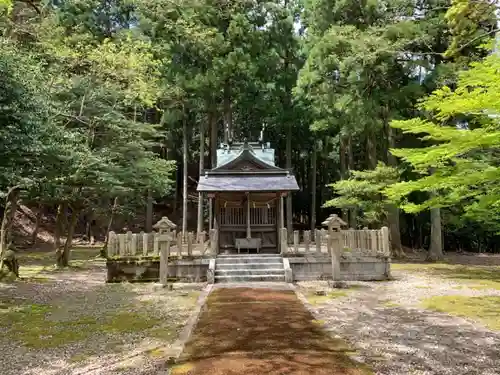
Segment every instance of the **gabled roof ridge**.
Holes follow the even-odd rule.
[[[285,170],[281,168],[274,165],[272,165],[261,159],[256,156],[255,152],[247,147],[244,147],[238,154],[236,157],[225,163],[211,170],[212,171],[219,171],[226,170],[230,165],[235,164],[241,160],[242,160],[244,155],[249,155],[251,159],[249,159],[257,164],[262,166],[266,169],[271,170]]]
[[[205,175],[210,176],[210,175],[214,176],[225,175],[253,175],[251,176],[258,175],[278,175],[293,176],[288,170],[279,168],[280,169],[273,169],[265,170],[267,169],[259,170],[244,171],[236,170],[205,170]]]

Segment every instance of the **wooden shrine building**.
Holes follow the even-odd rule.
[[[279,228],[284,227],[284,209],[283,198],[290,192],[299,190],[296,180],[292,173],[275,165],[275,154],[269,143],[258,142],[244,143],[223,144],[217,151],[217,158],[216,167],[210,170],[206,170],[200,178],[197,190],[208,195],[209,201],[209,229],[218,229],[218,241],[219,253],[250,251],[273,253],[279,253]]]

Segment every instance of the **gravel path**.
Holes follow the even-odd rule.
[[[83,375],[156,374],[158,369],[166,367],[166,359],[174,354],[173,344],[183,326],[189,318],[203,284],[176,284],[173,291],[168,291],[157,284],[150,283],[140,284],[105,284],[105,268],[103,263],[93,262],[90,266],[77,270],[37,273],[36,278],[8,284],[0,284],[0,375]],[[60,345],[30,347],[25,345],[22,337],[18,341],[15,333],[9,332],[10,324],[3,313],[17,306],[50,306],[51,310],[42,321],[55,321],[63,327],[66,321],[71,326],[65,330],[92,330],[82,334],[82,339]],[[112,322],[105,332],[97,322],[105,319]],[[46,336],[47,344],[55,337]],[[133,328],[136,323],[145,328]],[[83,320],[81,326],[73,322]],[[153,324],[149,319],[156,319]],[[90,319],[89,326],[85,321]]]
[[[478,290],[468,288],[462,283],[427,275],[401,271],[393,273],[397,280],[383,283],[370,283],[356,282],[357,288],[349,290],[346,297],[334,298],[321,305],[307,305],[317,319],[325,322],[325,328],[334,335],[347,340],[357,351],[357,359],[371,365],[377,375],[401,375],[405,374],[432,375],[500,375],[500,332],[494,332],[475,322],[441,313],[426,310],[419,307],[420,300],[427,297],[443,295],[461,295],[470,296],[489,295],[500,296],[500,291],[492,289]],[[326,282],[302,282],[297,287],[303,292],[327,287]]]

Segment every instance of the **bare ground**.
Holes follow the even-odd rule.
[[[394,265],[393,270],[394,281],[385,282],[352,282],[347,290],[332,291],[331,297],[316,297],[313,292],[318,289],[329,290],[325,282],[306,282],[298,284],[298,288],[311,312],[333,336],[345,339],[357,350],[356,358],[370,365],[378,375],[391,375],[415,374],[424,375],[500,375],[500,331],[500,312],[497,307],[500,302],[500,268],[492,266],[498,264],[499,257],[460,255],[453,254],[447,258],[447,263],[440,265],[412,264]],[[425,306],[425,301],[432,301],[439,307],[443,301],[449,304],[442,306],[447,309],[453,313],[438,312]],[[486,300],[491,304],[482,306],[473,306]],[[476,317],[470,312],[477,312]]]
[[[176,349],[172,345],[192,312],[203,285],[199,284],[176,284],[173,291],[168,291],[157,284],[105,284],[105,262],[94,257],[99,253],[97,249],[85,249],[74,252],[76,260],[72,262],[73,267],[63,271],[54,270],[50,265],[53,254],[39,253],[26,254],[21,260],[21,280],[10,284],[0,284],[0,371],[2,375],[82,375],[147,374],[166,367],[167,359],[175,354]]]

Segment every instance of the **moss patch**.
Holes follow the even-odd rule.
[[[87,354],[75,354],[69,358],[69,362],[73,363],[77,363],[82,362],[89,358],[89,355]]]
[[[314,325],[323,326],[326,322],[323,320],[319,320],[316,319],[312,320],[312,322]]]
[[[190,373],[194,368],[195,367],[193,363],[189,362],[188,362],[174,366],[171,370],[171,375],[189,375]]]
[[[100,326],[100,330],[111,333],[121,333],[145,331],[162,323],[162,319],[158,318],[152,317],[147,314],[135,312],[118,312],[118,313],[107,315],[105,322]]]
[[[500,290],[500,266],[472,266],[458,265],[443,263],[410,263],[406,264],[392,264],[391,268],[395,270],[426,273],[432,276],[441,277],[469,285],[479,286],[483,290],[482,286],[486,287],[483,289],[493,289]]]
[[[328,292],[325,296],[319,296],[314,293],[315,292],[310,292],[306,294],[306,298],[310,304],[315,305],[319,305],[327,302],[333,299],[344,297],[348,296],[348,292],[344,290],[334,290],[336,291],[332,291]]]
[[[138,332],[143,332],[149,336],[164,340],[175,338],[177,326],[172,327],[162,319],[152,316],[151,312],[120,311],[99,317],[70,315],[69,319],[62,319],[59,308],[49,305],[24,305],[2,304],[0,308],[0,328],[6,330],[5,335],[10,339],[15,340],[28,347],[41,349],[61,346],[88,339],[91,335],[100,333],[111,334]],[[116,342],[114,346],[119,346],[120,342]]]
[[[10,306],[0,310],[0,327],[7,330],[6,335],[28,347],[38,348],[57,347],[69,343],[82,340],[89,336],[95,329],[96,323],[95,319],[87,317],[81,317],[78,319],[67,321],[56,321],[51,319],[51,316],[54,312],[54,308],[48,305],[34,305]]]
[[[385,301],[381,304],[384,306],[390,308],[398,307],[401,306],[397,303],[393,301]]]
[[[481,322],[489,328],[493,330],[500,330],[500,296],[481,296],[477,297],[455,296],[435,296],[423,300],[421,305],[425,308],[467,318]]]
[[[153,337],[163,341],[170,341],[176,337],[177,335],[177,331],[179,327],[168,325],[162,325],[164,326],[160,326],[154,327],[148,330],[148,336]]]
[[[156,359],[166,357],[168,354],[168,350],[165,348],[160,348],[162,347],[158,348],[157,348],[149,350],[146,352],[149,357]]]
[[[293,291],[285,290],[239,288],[215,289],[208,297],[206,307],[202,312],[198,323],[181,357],[181,361],[172,373],[178,375],[220,375],[239,374],[254,375],[271,374],[358,375],[373,374],[368,367],[355,361],[346,353],[352,350],[343,340],[331,337],[320,325],[314,323],[314,317],[297,298]]]
[[[19,252],[20,274],[20,278],[29,278],[43,274],[49,274],[62,270],[55,267],[56,255],[54,251],[30,251],[28,252]],[[93,266],[99,255],[100,248],[94,247],[76,247],[71,250],[70,259],[70,266],[65,270],[78,270],[88,268]]]

